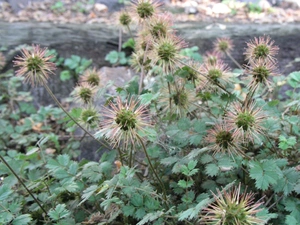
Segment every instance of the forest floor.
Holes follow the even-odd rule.
[[[193,0],[195,1],[187,0],[183,1],[177,0],[165,0],[165,4],[161,7],[163,11],[170,11],[174,16],[176,22],[182,22],[191,21],[213,23],[255,23],[259,24],[266,23],[278,23],[283,24],[300,22],[300,7],[294,3],[281,4],[280,6],[272,6],[265,0],[261,0],[261,4],[247,4],[244,2],[226,0],[221,3],[220,0]],[[71,23],[80,24],[85,23],[89,24],[94,23],[101,23],[116,24],[118,13],[122,8],[122,4],[115,3],[114,8],[108,6],[97,1],[89,0],[82,0],[78,1],[70,0],[51,0],[29,1],[29,4],[23,5],[20,0],[16,2],[18,8],[17,12],[9,2],[14,1],[0,1],[0,20],[10,22],[31,21],[61,23]]]

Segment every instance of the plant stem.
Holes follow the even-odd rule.
[[[122,44],[122,28],[119,28],[119,39],[118,48],[118,52],[121,52]]]
[[[243,70],[242,66],[234,59],[230,53],[226,52],[226,54],[234,63],[239,69]]]
[[[72,121],[84,131],[91,137],[96,141],[105,147],[109,149],[111,149],[112,148],[107,145],[109,144],[104,143],[93,136],[93,134],[92,134],[86,129],[77,122],[66,110],[61,104],[55,96],[49,87],[46,83],[47,82],[42,81],[44,86],[49,94],[56,103],[64,112]]]
[[[192,67],[186,63],[182,61],[179,61],[180,63],[190,68],[196,72],[203,76],[209,80],[209,77],[208,77],[196,69]],[[231,95],[231,93],[222,86],[220,84],[216,83],[215,84],[215,85],[222,89],[224,91],[228,94]],[[238,101],[242,104],[243,102],[239,99],[237,98]]]
[[[141,94],[143,86],[143,83],[145,75],[145,71],[144,64],[145,66],[146,56],[148,54],[146,54],[148,50],[148,45],[147,43],[144,53],[143,61],[141,67],[141,75],[139,85],[139,94]]]
[[[23,181],[21,179],[15,172],[12,168],[2,156],[0,153],[0,158],[9,170],[11,171],[21,184],[26,190],[29,194],[34,200],[45,214],[46,216],[47,214],[47,212],[40,203],[35,197],[32,193],[27,187]]]
[[[151,162],[151,160],[148,154],[144,144],[140,136],[138,134],[137,137],[139,140],[141,144],[145,154],[149,163],[149,165],[151,169],[158,181],[162,189],[165,202],[167,200],[166,195],[166,191],[164,186],[161,180],[156,172],[156,171],[153,166]]]

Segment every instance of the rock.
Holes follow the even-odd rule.
[[[218,14],[227,14],[231,13],[231,10],[226,4],[222,3],[218,3],[214,5],[213,4],[212,11],[213,13]]]
[[[94,5],[95,10],[97,10],[99,12],[107,12],[108,10],[108,8],[105,4],[97,3]]]
[[[262,9],[264,11],[266,11],[272,7],[270,3],[266,0],[260,0],[258,4]]]

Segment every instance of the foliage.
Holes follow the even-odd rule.
[[[300,106],[300,72],[296,71],[281,77],[274,77],[269,66],[276,66],[275,54],[277,49],[265,36],[255,40],[260,44],[259,49],[253,49],[256,42],[250,42],[246,51],[248,65],[232,72],[224,66],[222,58],[230,56],[231,42],[227,39],[221,39],[224,49],[214,49],[212,58],[201,57],[198,47],[186,48],[173,32],[164,32],[168,27],[159,31],[161,40],[147,38],[149,50],[141,40],[129,41],[125,46],[135,47],[133,57],[141,50],[143,58],[137,58],[134,66],[142,82],[135,77],[121,87],[116,87],[115,95],[106,90],[111,84],[96,85],[84,84],[85,91],[93,97],[89,103],[80,102],[69,112],[60,105],[67,115],[61,109],[50,106],[34,108],[31,93],[20,91],[22,76],[14,76],[12,71],[1,74],[0,93],[0,141],[1,151],[0,178],[0,224],[156,224],[210,224],[227,220],[234,221],[236,215],[245,224],[300,224],[300,170],[299,166]],[[53,49],[48,52],[52,59],[61,71],[61,79],[66,80],[75,74],[80,75],[92,62],[74,54],[68,59],[61,58]],[[86,134],[80,140],[89,136],[99,141],[99,148],[106,148],[99,161],[77,160],[80,144],[73,133],[79,126]],[[115,65],[128,63],[124,52],[113,51],[106,56],[106,60]],[[156,10],[157,5],[146,5],[139,23],[145,22],[145,14]],[[154,24],[148,21],[142,25],[149,31]],[[95,104],[100,98],[106,103],[100,109]],[[83,112],[95,112],[100,114],[90,114],[82,119]],[[90,126],[89,122],[94,120],[97,126]],[[48,85],[43,84],[51,96]],[[142,3],[136,1],[135,7]]]

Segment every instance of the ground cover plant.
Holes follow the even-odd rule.
[[[0,224],[139,224],[224,224],[228,225],[265,224],[300,224],[300,187],[299,142],[300,72],[296,71],[286,76],[281,76],[276,68],[278,48],[269,36],[254,37],[248,41],[244,54],[247,61],[246,65],[239,65],[231,55],[231,51],[238,51],[228,37],[220,37],[212,43],[212,50],[201,57],[197,47],[188,47],[172,28],[172,18],[170,14],[161,12],[158,3],[151,0],[136,0],[125,10],[120,13],[120,29],[128,30],[134,22],[137,27],[133,52],[128,62],[138,75],[123,87],[116,87],[116,95],[105,95],[110,84],[101,83],[101,72],[96,68],[89,68],[84,71],[77,69],[89,66],[90,62],[74,56],[64,62],[64,66],[72,70],[78,78],[78,84],[70,95],[78,106],[66,110],[52,92],[47,83],[49,79],[59,79],[55,74],[56,62],[58,66],[63,62],[53,52],[37,45],[24,48],[14,60],[15,76],[11,70],[1,74],[1,85],[0,172],[1,179],[0,192]],[[73,134],[76,128],[83,130],[84,136],[89,136],[99,142],[99,147],[108,149],[98,162],[85,160],[77,161],[80,140]],[[18,88],[22,81],[45,88],[58,107],[43,107],[37,110],[30,104],[31,98],[29,93],[20,92]],[[236,64],[237,69],[232,70],[222,61],[227,56]],[[115,64],[120,60],[111,54],[107,59]],[[97,104],[103,97],[106,101],[102,107]],[[283,86],[288,87],[287,92],[280,91]],[[118,53],[120,53],[122,40],[120,35],[120,45]],[[1,55],[1,63],[6,60]]]

